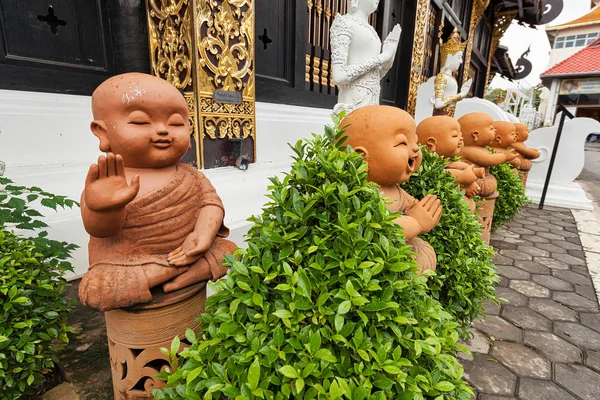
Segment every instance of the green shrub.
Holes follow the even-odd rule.
[[[68,343],[67,333],[70,329],[65,322],[71,305],[62,295],[67,284],[63,276],[65,272],[73,269],[67,260],[75,246],[49,239],[43,230],[31,238],[19,237],[11,229],[29,230],[33,231],[48,226],[39,219],[42,215],[31,207],[32,202],[40,200],[43,205],[54,209],[58,206],[71,207],[77,203],[60,196],[55,196],[38,188],[27,188],[15,185],[8,179],[0,177],[0,202],[0,302],[2,306],[0,313],[0,398],[10,400],[16,399],[31,392],[35,386],[43,383],[45,374],[54,368],[57,358],[54,352],[61,347],[58,343]]]
[[[451,174],[444,170],[445,159],[423,147],[423,161],[420,167],[407,182],[400,186],[415,198],[422,198],[428,194],[436,194],[441,201],[443,212],[439,223],[433,230],[422,236],[435,250],[437,257],[437,265],[436,274],[428,279],[428,285],[431,295],[440,301],[447,311],[453,315],[460,324],[459,331],[463,338],[467,336],[472,320],[482,315],[483,309],[482,304],[489,300],[496,301],[494,285],[499,281],[492,260],[493,250],[482,241],[481,234],[481,227],[476,215],[471,214],[460,190]]]
[[[185,335],[192,344],[178,356],[179,338],[174,340],[170,354],[172,364],[177,366],[172,372],[158,375],[168,379],[166,388],[154,393],[156,399],[250,399],[254,398],[277,399],[297,398],[314,399],[471,399],[471,390],[463,379],[463,369],[453,355],[459,347],[456,324],[437,302],[426,294],[425,278],[416,275],[416,267],[400,227],[393,222],[397,214],[390,214],[375,185],[367,182],[366,165],[357,153],[337,148],[333,144],[342,132],[326,126],[326,134],[292,146],[296,156],[290,173],[281,180],[272,177],[268,202],[261,216],[250,219],[255,222],[247,237],[248,249],[240,251],[241,260],[229,256],[226,263],[230,268],[228,277],[215,284],[216,294],[208,299],[206,313],[201,316],[203,331],[197,338],[190,329]]]
[[[497,182],[499,195],[495,202],[495,206],[492,225],[492,230],[494,231],[503,224],[512,220],[515,215],[519,213],[524,205],[529,201],[527,197],[521,180],[519,176],[514,174],[514,170],[509,163],[504,163],[490,168],[490,173],[495,177]]]

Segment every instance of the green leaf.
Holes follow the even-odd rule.
[[[258,357],[255,357],[254,361],[250,366],[249,370],[248,371],[248,387],[252,390],[256,389],[260,380],[260,377],[261,369]]]
[[[289,311],[285,309],[279,309],[272,314],[280,318],[288,318],[288,319],[293,317],[293,314]]]
[[[445,391],[443,392],[451,391],[455,389],[455,386],[451,383],[447,381],[442,381],[435,384],[434,388],[440,391]]]
[[[180,340],[178,336],[174,336],[176,337],[172,340],[170,351],[170,354],[173,355],[177,354],[179,350],[180,346]]]
[[[337,313],[341,315],[343,315],[349,312],[350,309],[352,304],[351,301],[347,300],[348,301],[344,301],[339,305]]]
[[[279,372],[288,378],[294,379],[298,378],[298,375],[295,369],[290,365],[285,365],[279,369]]]

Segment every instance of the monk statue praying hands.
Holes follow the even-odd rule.
[[[92,97],[93,122],[90,127],[100,143],[100,150],[107,153],[89,168],[81,201],[82,218],[86,231],[90,234],[89,251],[90,266],[79,287],[79,296],[83,304],[101,311],[105,311],[150,302],[152,298],[151,289],[160,285],[165,292],[171,292],[209,279],[216,280],[228,271],[221,263],[225,255],[233,253],[238,246],[224,238],[230,233],[223,223],[224,211],[222,202],[208,179],[191,165],[178,163],[190,147],[190,129],[187,103],[178,90],[165,81],[150,75],[131,73],[110,78],[98,87]]]

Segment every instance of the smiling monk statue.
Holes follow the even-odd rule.
[[[466,192],[464,197],[472,213],[476,208],[476,204],[471,198],[479,194],[480,188],[476,182],[479,179],[484,177],[485,173],[485,169],[460,161],[451,161],[451,159],[459,155],[464,144],[460,125],[457,120],[448,116],[440,115],[427,118],[420,122],[417,127],[417,135],[420,144],[426,146],[429,151],[434,152],[442,157],[446,160],[446,171],[453,176],[455,181]]]
[[[516,152],[512,147],[518,138],[515,124],[507,121],[495,121],[494,126],[496,133],[492,142],[490,145],[496,152],[505,154],[507,160],[514,168],[519,169],[521,165],[521,161]]]
[[[517,139],[515,143],[513,143],[511,147],[519,153],[520,166],[519,168],[522,173],[522,178],[523,186],[526,186],[527,177],[529,172],[532,167],[532,160],[536,159],[540,157],[540,152],[536,149],[527,147],[524,143],[528,138],[529,134],[529,128],[526,124],[520,123],[515,123],[515,126],[517,134]]]
[[[150,75],[133,73],[112,77],[98,87],[92,97],[93,120],[91,130],[99,140],[99,149],[107,155],[101,157],[89,169],[81,199],[81,212],[86,231],[91,235],[89,243],[89,270],[82,280],[78,291],[82,304],[98,310],[106,311],[152,301],[150,289],[161,284],[164,292],[171,292],[208,279],[216,280],[228,271],[221,264],[225,255],[233,253],[237,246],[225,239],[230,231],[223,225],[224,211],[222,202],[208,179],[191,165],[178,163],[190,147],[190,126],[186,101],[177,89],[165,81]]]
[[[442,212],[440,202],[435,195],[427,195],[420,201],[415,199],[397,185],[408,180],[421,164],[422,154],[417,143],[416,126],[414,119],[407,112],[395,107],[375,105],[363,107],[352,112],[342,121],[341,126],[349,125],[346,129],[347,143],[363,156],[368,165],[368,180],[378,184],[383,197],[389,198],[394,202],[388,205],[388,209],[393,212],[400,212],[404,214],[395,221],[403,227],[408,244],[413,246],[419,268],[419,273],[436,268],[436,253],[429,244],[417,236],[428,232],[436,226],[440,219]]]

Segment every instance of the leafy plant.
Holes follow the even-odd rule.
[[[481,234],[481,226],[475,215],[471,214],[467,205],[463,198],[464,192],[460,190],[451,174],[445,170],[445,159],[423,147],[423,161],[419,169],[401,187],[414,197],[421,198],[428,194],[435,194],[441,201],[443,212],[439,223],[433,230],[422,236],[435,250],[437,258],[436,274],[428,279],[427,283],[432,296],[440,301],[446,311],[453,315],[459,323],[459,332],[464,337],[468,336],[472,320],[483,315],[483,302],[496,300],[494,285],[499,281],[492,260],[493,250],[482,241]]]
[[[63,273],[73,270],[71,264],[67,261],[75,245],[49,239],[45,231],[36,231],[48,226],[39,218],[43,215],[31,207],[32,203],[39,200],[43,206],[55,209],[59,206],[70,207],[78,204],[61,196],[56,196],[37,188],[27,188],[15,185],[8,178],[0,178],[0,244],[0,302],[2,306],[0,313],[0,391],[3,399],[11,400],[19,398],[44,381],[44,375],[52,369],[57,361],[55,353],[60,347],[59,343],[68,343],[67,332],[72,331],[65,321],[72,305],[62,296],[67,284]],[[26,238],[15,234],[12,229],[34,231],[34,237]]]
[[[505,163],[490,168],[490,173],[496,178],[499,195],[495,202],[495,206],[492,224],[492,230],[494,231],[503,224],[512,220],[516,214],[520,212],[523,206],[529,202],[519,175],[515,174],[511,164]]]
[[[156,399],[198,399],[202,398],[269,399],[471,399],[472,392],[463,379],[463,369],[453,355],[459,347],[456,324],[437,302],[427,295],[425,278],[416,275],[416,267],[400,227],[392,221],[399,215],[389,213],[375,185],[367,182],[366,165],[359,154],[342,147],[341,129],[326,127],[326,133],[292,146],[296,156],[291,171],[282,179],[272,178],[268,203],[260,216],[251,219],[254,223],[247,237],[248,249],[239,251],[240,259],[229,257],[226,262],[230,269],[227,279],[215,283],[216,294],[208,299],[206,313],[201,316],[203,332],[197,337],[190,329],[185,335],[192,344],[178,355],[179,339],[175,339],[169,352],[174,371],[159,375],[167,381],[167,388],[153,392]]]

